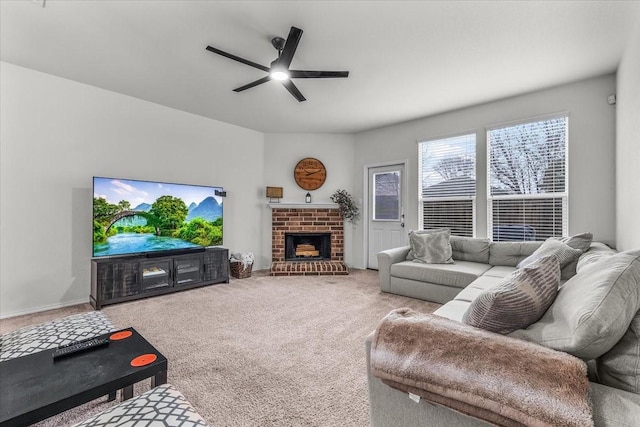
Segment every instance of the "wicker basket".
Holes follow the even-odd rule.
[[[253,263],[249,263],[245,268],[242,262],[237,261],[237,262],[230,261],[230,273],[232,277],[239,279],[250,277],[252,272],[252,267]]]

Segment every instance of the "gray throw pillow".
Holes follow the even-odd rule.
[[[474,299],[463,316],[463,322],[469,325],[502,334],[507,334],[521,328],[525,328],[542,317],[554,300],[556,296],[560,279],[560,265],[556,256],[548,255],[516,271],[499,284],[482,292],[478,297]]]
[[[565,237],[552,237],[552,239],[560,241],[575,249],[585,252],[589,249],[592,242],[593,237],[592,233],[587,232]]]
[[[553,237],[553,239],[558,240],[575,249],[582,251],[583,253],[589,250],[593,237],[592,233],[587,232],[565,237]],[[561,269],[561,279],[566,280],[574,276],[577,272],[577,264],[578,260],[576,258]]]
[[[576,271],[579,273],[583,268],[592,263],[616,254],[616,250],[610,248],[603,243],[597,242],[593,242],[589,250],[581,255],[578,260],[576,264]]]
[[[451,246],[449,242],[450,233],[448,229],[445,230],[427,233],[410,233],[409,237],[410,241],[411,251],[414,257],[413,262],[432,264],[446,264],[453,263]]]
[[[587,265],[576,275],[563,284],[555,301],[539,321],[531,325],[525,330],[516,330],[511,336],[540,344],[557,350],[566,352],[585,360],[594,359],[601,356],[613,348],[628,330],[632,320],[640,308],[640,249],[618,253]]]
[[[415,253],[413,245],[411,242],[411,238],[412,234],[427,234],[445,231],[449,231],[449,229],[447,228],[439,228],[439,229],[417,230],[410,231],[408,235],[409,237],[410,250],[406,257],[406,260],[414,260],[415,258]]]
[[[640,394],[640,310],[635,316],[631,323],[629,328],[620,341],[610,350],[597,360],[598,381],[606,385]]]
[[[561,268],[567,265],[571,262],[579,257],[582,253],[582,251],[572,248],[566,244],[552,238],[549,238],[530,256],[520,262],[517,266],[517,268],[522,268],[533,263],[537,260],[550,255],[555,255],[560,263]]]

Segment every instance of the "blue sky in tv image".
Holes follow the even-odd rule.
[[[94,197],[103,198],[112,204],[116,204],[122,200],[128,201],[133,209],[144,203],[151,205],[160,196],[168,195],[182,199],[188,207],[193,203],[199,204],[208,197],[213,197],[222,206],[223,200],[220,196],[215,196],[215,190],[223,191],[222,187],[214,187],[182,184],[166,183],[147,181],[118,179],[112,178],[94,177],[93,189]]]

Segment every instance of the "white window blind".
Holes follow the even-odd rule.
[[[487,129],[488,175],[488,230],[494,241],[523,241],[528,240],[541,241],[551,236],[568,235],[568,155],[568,117],[562,116],[553,118]]]
[[[419,143],[419,186],[421,225],[422,229],[428,229],[446,227],[450,229],[452,235],[473,237],[475,233],[476,161],[476,139],[475,134],[466,134],[458,136],[428,141]]]

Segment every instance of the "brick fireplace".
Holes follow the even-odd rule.
[[[325,205],[313,204],[278,204],[274,203],[269,205],[272,209],[272,262],[269,274],[273,276],[292,275],[348,275],[348,269],[344,262],[344,235],[343,220],[337,205],[329,204]],[[330,241],[330,249],[326,249],[321,243],[314,244],[318,236],[327,236],[325,241]],[[286,252],[287,237],[289,237],[289,246],[299,241],[297,255],[295,246]],[[292,239],[290,235],[295,235],[297,240]]]

